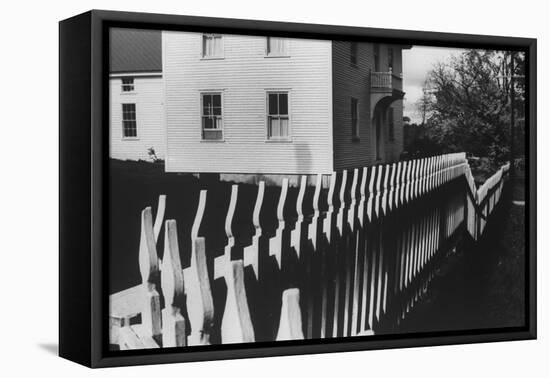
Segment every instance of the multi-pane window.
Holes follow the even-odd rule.
[[[393,71],[393,63],[394,65],[393,58],[393,49],[392,47],[388,47],[388,67],[389,71]]]
[[[394,108],[390,107],[388,109],[388,132],[389,140],[392,141],[394,140],[394,114],[393,109]]]
[[[202,129],[202,140],[223,140],[223,129],[222,106],[222,97],[221,93],[203,93],[201,96],[201,107]]]
[[[268,134],[268,139],[277,140],[289,138],[289,115],[288,96],[288,92],[269,92],[267,95],[267,102],[268,112],[267,116]]]
[[[122,80],[122,92],[129,92],[134,91],[135,87],[134,86],[134,78],[132,77],[123,77]]]
[[[358,50],[358,46],[357,42],[351,42],[350,45],[350,63],[353,65],[357,65],[358,57],[357,58]]]
[[[350,110],[351,114],[351,127],[352,137],[355,139],[359,138],[359,123],[358,104],[358,100],[355,98],[351,98],[351,106]]]
[[[203,34],[202,47],[202,56],[205,58],[218,58],[223,57],[223,44],[222,35],[216,34]]]
[[[289,42],[287,38],[273,37],[267,37],[267,46],[266,50],[268,56],[289,56]]]
[[[126,138],[133,138],[137,137],[137,133],[136,110],[136,105],[133,103],[126,103],[122,105],[122,115],[123,137]]]
[[[379,72],[380,70],[380,45],[378,44],[374,44],[374,70],[375,72]]]

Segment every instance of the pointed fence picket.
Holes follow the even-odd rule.
[[[205,236],[199,235],[207,201],[207,189],[200,192],[194,221],[191,228],[190,266],[182,267],[176,220],[165,220],[166,196],[159,196],[155,221],[150,206],[142,210],[138,266],[142,280],[141,284],[110,296],[110,343],[124,349],[175,347],[229,343],[370,335],[395,329],[427,292],[435,271],[460,238],[469,236],[474,242],[481,237],[491,214],[500,201],[510,166],[506,165],[477,189],[464,153],[450,154],[344,171],[325,177],[318,175],[310,188],[307,176],[302,176],[297,188],[289,188],[289,179],[283,179],[275,211],[275,228],[270,230],[263,227],[266,210],[264,181],[258,183],[252,212],[247,220],[253,227],[252,236],[239,235],[233,225],[238,205],[252,199],[239,195],[239,185],[232,185],[223,231],[227,240],[223,253],[207,253]],[[224,282],[224,308],[214,308],[213,282]],[[164,226],[164,251],[162,261],[157,254],[157,242]]]

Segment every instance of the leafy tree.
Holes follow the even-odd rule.
[[[429,74],[424,87],[424,94],[417,105],[418,110],[424,117],[426,129],[425,136],[443,152],[465,151],[476,156],[488,158],[493,166],[498,166],[509,159],[510,137],[510,91],[511,87],[510,72],[511,52],[471,49],[445,63],[437,63]],[[524,113],[525,85],[523,79],[515,79],[515,113],[521,124],[521,118]],[[514,57],[514,76],[523,75],[525,67],[523,53],[515,52]],[[522,130],[518,130],[516,136],[522,135]]]

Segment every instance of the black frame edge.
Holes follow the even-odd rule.
[[[91,281],[93,276],[90,265],[91,252],[90,248],[91,236],[90,221],[91,213],[90,200],[91,192],[90,159],[91,147],[90,138],[92,109],[90,103],[92,41],[90,37],[91,11],[59,22],[59,356],[87,366],[91,366],[90,353],[92,341],[91,328],[92,300]]]
[[[97,367],[242,358],[395,348],[536,339],[536,39],[382,29],[214,18],[94,10],[60,22],[60,288],[60,356],[91,367]],[[217,28],[237,33],[254,32],[269,32],[313,37],[367,38],[394,42],[415,40],[419,44],[438,46],[469,45],[473,47],[516,48],[527,52],[529,59],[529,141],[529,213],[529,244],[527,269],[529,273],[529,296],[526,301],[528,328],[497,332],[461,334],[421,335],[394,339],[360,338],[344,342],[337,340],[321,344],[298,345],[285,343],[280,346],[256,347],[244,346],[239,349],[231,349],[135,355],[106,356],[102,348],[105,328],[102,271],[103,242],[102,237],[104,207],[107,201],[103,178],[107,171],[103,158],[104,148],[102,144],[105,137],[102,124],[105,120],[103,104],[109,90],[104,85],[102,68],[106,58],[103,53],[105,38],[103,30],[104,23],[146,24],[152,28],[160,28],[164,25],[175,27]],[[66,72],[61,68],[69,62],[73,65],[85,67],[90,81],[76,92],[68,91],[70,81],[75,80],[74,73]],[[69,156],[66,150],[78,150],[70,142],[68,126],[75,122],[86,124],[76,134],[80,141],[87,141],[87,146]],[[71,213],[71,205],[80,204],[81,208],[87,207],[78,220],[87,222],[88,228],[71,224],[68,217]],[[80,36],[62,36],[66,34],[77,34],[78,27],[71,23],[79,23],[85,35],[86,46],[77,46],[81,54],[69,48]],[[77,309],[68,307],[77,300],[82,300],[82,291],[86,291],[87,304]],[[71,115],[68,108],[76,105],[85,114]],[[66,282],[71,273],[79,276],[78,284]],[[70,248],[76,242],[80,249]]]
[[[528,264],[526,264],[526,277],[530,277],[526,285],[529,289],[528,302],[526,304],[529,321],[529,331],[531,338],[537,339],[537,228],[537,124],[537,39],[530,39],[527,47],[528,67],[527,73],[528,77],[528,93],[526,114],[528,117],[526,124],[528,125],[528,137],[525,142],[528,152],[528,163],[527,192],[529,196],[528,204],[528,212],[526,216],[528,223],[526,224],[528,236],[528,251],[526,251],[528,258]]]
[[[188,29],[208,27],[209,30],[221,30],[238,34],[242,33],[291,35],[298,37],[326,39],[330,37],[351,40],[368,38],[369,40],[382,42],[387,41],[406,44],[412,40],[418,45],[441,46],[450,47],[467,44],[472,47],[498,48],[503,47],[515,49],[524,49],[531,44],[536,42],[536,38],[518,37],[426,31],[349,26],[258,20],[193,16],[154,13],[128,12],[95,9],[91,11],[94,16],[103,21],[142,24],[148,24],[147,28],[159,29],[168,24],[173,28],[182,27]]]

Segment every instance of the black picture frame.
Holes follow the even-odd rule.
[[[60,180],[59,315],[59,356],[90,367],[100,367],[241,358],[395,348],[532,339],[536,338],[536,139],[537,39],[335,26],[199,17],[93,10],[60,22],[59,53]],[[526,155],[528,167],[526,181],[528,198],[526,211],[526,327],[515,328],[421,333],[318,340],[195,347],[189,351],[170,349],[130,351],[113,353],[108,350],[106,279],[106,217],[108,205],[107,177],[108,167],[108,27],[123,27],[196,31],[206,30],[218,32],[256,35],[266,33],[304,38],[363,40],[408,44],[454,47],[469,47],[518,50],[526,52],[526,81],[528,88],[526,103]]]

